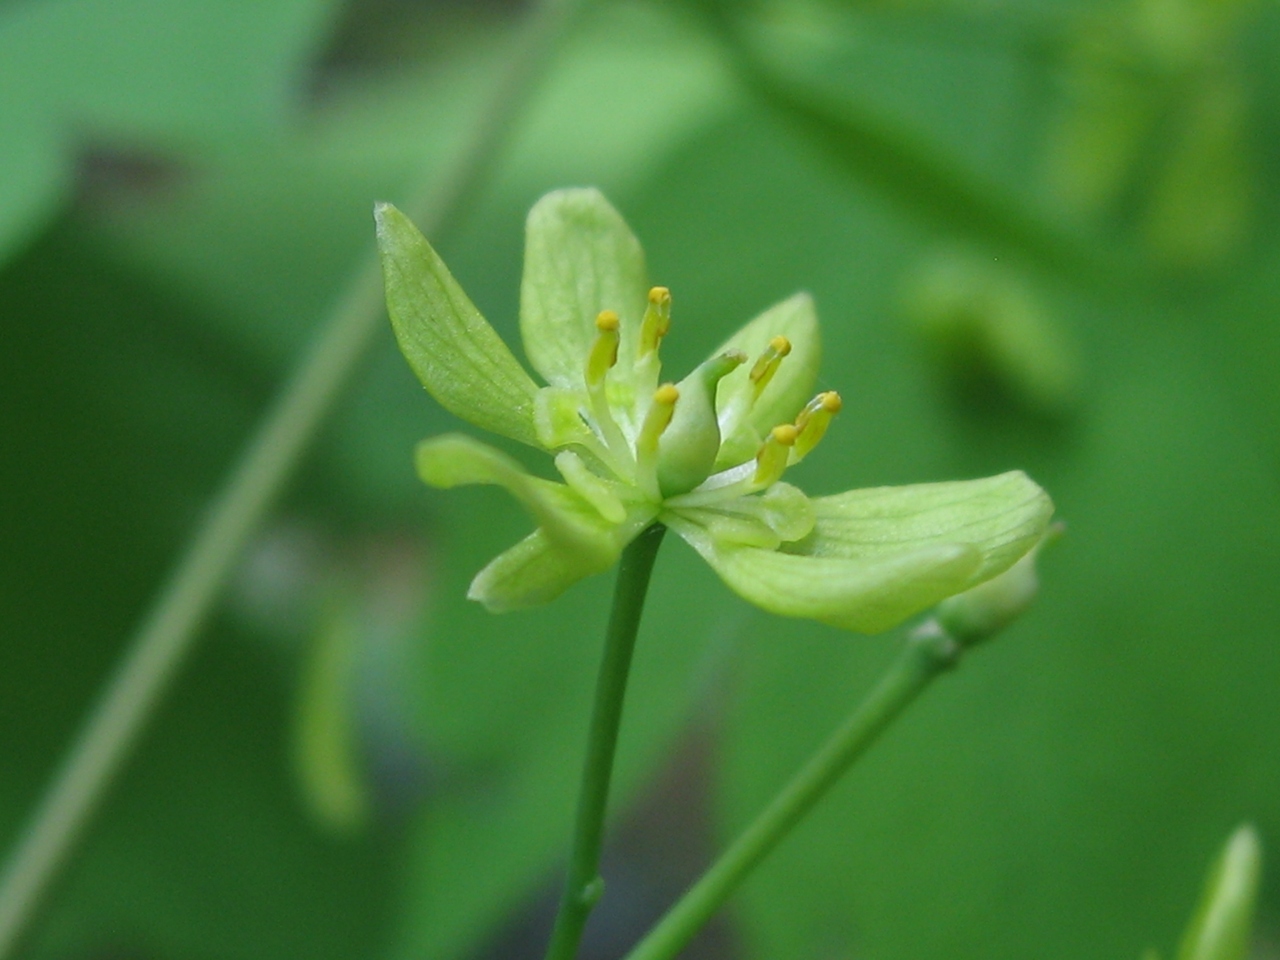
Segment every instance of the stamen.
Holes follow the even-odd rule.
[[[752,485],[758,488],[767,486],[777,481],[785,471],[791,451],[797,441],[800,432],[792,423],[775,426],[757,454],[755,474],[752,479]]]
[[[661,342],[670,329],[671,294],[666,287],[652,287],[648,295],[648,304],[642,320],[637,355],[635,362],[635,375],[636,397],[643,397],[658,386],[661,368],[659,349]]]
[[[748,415],[773,377],[782,361],[792,351],[792,344],[786,336],[779,335],[772,338],[749,372],[750,390],[735,393],[731,401],[719,412],[722,435],[728,437],[735,433]]]
[[[628,473],[635,466],[631,449],[609,406],[605,382],[607,373],[617,362],[620,339],[620,319],[613,310],[603,310],[596,318],[597,335],[589,353],[584,374],[594,424],[613,457]]]
[[[842,409],[842,400],[836,391],[827,391],[816,396],[802,409],[795,422],[795,426],[798,431],[798,437],[791,455],[790,463],[798,463],[814,449],[825,434],[834,415]]]
[[[589,354],[585,372],[586,382],[589,387],[602,383],[607,373],[617,362],[620,337],[619,331],[620,321],[618,316],[614,311],[604,310],[597,317],[595,323],[598,332]]]
[[[648,293],[648,305],[642,320],[638,357],[642,359],[657,351],[663,338],[669,332],[670,326],[671,294],[666,287],[655,286]]]
[[[774,375],[781,363],[782,359],[790,353],[792,348],[790,341],[783,335],[773,337],[766,349],[757,360],[750,373],[750,379],[753,385],[753,401],[759,397]]]
[[[651,499],[657,500],[660,496],[657,478],[657,458],[660,438],[670,424],[674,414],[675,405],[679,397],[679,392],[675,385],[668,383],[659,387],[655,392],[636,441],[637,483]]]

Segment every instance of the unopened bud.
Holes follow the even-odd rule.
[[[1034,602],[1040,587],[1035,563],[1042,546],[1058,537],[1063,529],[1060,524],[1054,524],[1031,550],[1006,571],[975,587],[942,601],[935,611],[934,618],[944,632],[965,648],[990,638],[1019,617]]]

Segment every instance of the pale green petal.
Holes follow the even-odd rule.
[[[584,364],[596,334],[595,319],[603,309],[615,310],[622,322],[619,361],[611,376],[626,378],[631,375],[641,320],[647,301],[646,273],[642,248],[622,218],[597,189],[565,189],[546,195],[535,204],[527,219],[524,269],[521,288],[520,326],[527,358],[535,369],[554,386],[582,389]]]
[[[419,444],[416,453],[417,471],[422,480],[430,485],[441,488],[472,484],[492,484],[504,487],[528,510],[550,541],[578,552],[592,563],[612,564],[620,551],[615,534],[616,523],[607,522],[590,503],[568,486],[532,476],[517,462],[502,452],[464,435],[448,434],[426,440]]]
[[[534,606],[553,600],[578,580],[607,569],[613,561],[602,563],[581,553],[556,544],[548,538],[543,530],[538,530],[497,557],[475,576],[468,592],[468,598],[481,602],[491,612],[504,612]]]
[[[375,214],[388,311],[401,350],[423,385],[446,409],[478,427],[539,447],[533,418],[537,386],[462,290],[434,250],[406,216],[389,204],[377,204]]]
[[[501,612],[541,604],[554,599],[575,582],[608,569],[616,562],[624,547],[654,520],[655,510],[648,505],[632,505],[624,522],[610,528],[611,548],[607,554],[584,551],[552,539],[545,529],[539,529],[491,561],[474,579],[468,593],[469,598],[481,602],[492,612]]]
[[[1004,571],[1039,542],[1053,513],[1053,503],[1044,491],[1019,470],[983,479],[855,490],[833,496],[812,499],[816,520],[812,535],[786,549],[811,556],[866,560],[890,559],[907,552],[937,544],[968,543],[980,551],[982,561],[966,588]]]
[[[741,545],[714,524],[701,525],[688,510],[667,511],[663,519],[703,555],[727,584],[746,599],[776,614],[810,618],[860,632],[879,632],[1005,570],[1038,542],[1053,512],[1048,496],[1022,473],[1014,472],[981,480],[862,490],[811,500],[815,526],[809,535],[776,551]]]
[[[979,549],[960,543],[930,545],[873,560],[805,556],[716,541],[705,530],[677,516],[671,526],[699,552],[731,589],[753,604],[778,615],[813,619],[841,628],[870,634],[886,630],[965,587],[983,561]]]
[[[791,422],[813,392],[821,359],[820,332],[812,298],[807,293],[798,293],[768,309],[742,328],[714,352],[712,356],[734,349],[741,350],[749,356],[746,363],[720,381],[717,396],[717,406],[725,433],[717,468],[724,468],[754,457],[767,432],[779,424]],[[747,411],[753,386],[749,375],[756,360],[776,336],[785,336],[791,343],[791,353],[783,359],[774,376],[753,406]]]
[[[778,481],[759,495],[741,498],[726,505],[726,509],[741,510],[755,515],[769,526],[784,543],[799,540],[811,533],[816,521],[815,510],[809,498],[795,486]]]

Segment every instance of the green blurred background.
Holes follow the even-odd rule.
[[[490,322],[514,341],[524,211],[550,187],[598,184],[629,219],[676,304],[667,363],[686,368],[749,316],[799,288],[814,293],[825,330],[822,387],[841,390],[846,412],[795,479],[810,493],[1025,469],[1053,494],[1070,536],[1043,560],[1044,596],[1034,612],[937,686],[779,851],[689,955],[720,960],[1136,957],[1149,945],[1169,954],[1217,844],[1244,818],[1280,847],[1280,9],[1262,0],[1131,0],[1093,3],[975,0],[762,0],[745,3],[600,0],[571,31],[483,193],[441,251]],[[524,5],[496,0],[6,0],[0,11],[0,836],[10,844],[143,612],[316,324],[372,249],[371,202],[404,200],[454,156],[509,54]],[[23,955],[40,958],[536,958],[567,828],[610,577],[593,578],[544,610],[493,617],[462,599],[469,576],[528,525],[495,491],[428,492],[411,473],[412,443],[456,424],[419,389],[385,333],[228,588],[224,602],[40,917]],[[617,825],[605,868],[610,890],[589,932],[589,957],[615,958],[785,778],[874,679],[895,643],[759,614],[730,595],[682,543],[660,557],[624,722]],[[1257,956],[1280,956],[1280,870],[1263,887]]]

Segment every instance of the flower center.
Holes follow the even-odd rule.
[[[801,409],[794,422],[776,425],[761,438],[754,458],[717,473],[713,471],[725,437],[751,425],[751,413],[793,347],[785,336],[774,336],[752,365],[743,388],[731,390],[721,403],[717,397],[720,381],[750,359],[742,350],[729,350],[706,361],[678,383],[660,383],[659,349],[671,326],[671,294],[664,286],[650,289],[629,377],[616,377],[623,325],[616,311],[603,310],[595,320],[596,334],[586,357],[583,374],[586,397],[577,414],[590,433],[568,442],[584,447],[607,473],[651,502],[677,506],[707,506],[763,490],[780,480],[787,467],[801,460],[817,446],[842,402],[834,390],[818,394]]]

